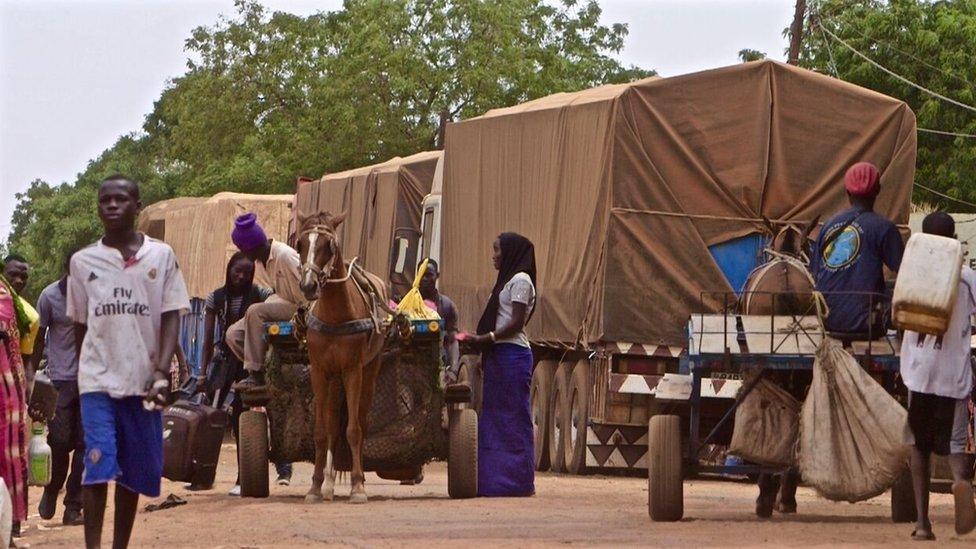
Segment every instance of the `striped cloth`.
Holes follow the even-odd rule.
[[[5,286],[0,283],[0,330],[9,336],[0,341],[0,420],[0,475],[3,479],[10,494],[13,507],[13,521],[22,521],[27,519],[26,474],[27,466],[25,386],[26,382],[20,347],[20,338],[11,294]]]

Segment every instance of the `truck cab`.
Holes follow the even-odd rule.
[[[445,158],[441,157],[436,164],[431,192],[423,199],[422,208],[420,247],[419,259],[430,258],[440,263],[441,225],[442,214],[443,164]]]

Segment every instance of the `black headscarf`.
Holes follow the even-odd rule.
[[[516,233],[506,232],[498,236],[501,253],[501,262],[499,267],[497,279],[488,302],[478,324],[477,334],[486,334],[495,330],[499,305],[499,294],[513,276],[521,272],[528,274],[534,286],[536,285],[536,267],[534,251],[534,245],[525,237]]]

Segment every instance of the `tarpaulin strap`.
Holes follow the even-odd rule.
[[[681,212],[673,212],[615,207],[610,209],[612,213],[624,213],[654,215],[669,217],[676,217],[692,219],[727,221],[738,221],[752,223],[763,226],[765,226],[765,222],[787,226],[805,222],[800,220],[788,220],[744,217],[732,216],[725,216],[702,214],[693,214]]]
[[[743,217],[733,216],[723,216],[703,214],[693,214],[681,212],[671,212],[655,210],[648,210],[616,207],[612,207],[610,213],[624,213],[662,216],[704,220],[727,221],[737,221],[755,224],[764,227],[766,222],[773,224],[788,226],[808,223],[810,221]],[[897,224],[896,227],[900,229],[908,229],[910,226],[903,224]],[[823,226],[824,222],[819,222],[817,226]]]

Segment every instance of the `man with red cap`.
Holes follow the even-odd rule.
[[[810,265],[818,291],[824,293],[829,308],[826,329],[844,339],[865,339],[882,337],[886,331],[884,297],[886,293],[884,266],[894,272],[899,269],[904,249],[903,239],[894,223],[873,211],[876,198],[880,191],[880,173],[874,165],[867,162],[859,162],[850,167],[845,174],[845,186],[852,207],[838,214],[825,223],[818,237]]]
[[[876,198],[880,191],[880,173],[872,163],[860,162],[850,167],[845,174],[845,186],[851,206],[826,222],[820,232],[811,257],[810,268],[815,280],[817,292],[823,292],[830,311],[825,321],[827,331],[836,337],[849,340],[863,340],[879,338],[886,333],[885,311],[886,291],[884,267],[896,272],[900,265],[904,249],[904,244],[896,226],[889,220],[873,211]],[[761,518],[770,516],[775,505],[781,513],[796,513],[795,495],[799,477],[795,469],[783,474],[781,479],[776,475],[762,474],[759,479],[760,495],[757,501],[756,512]]]
[[[274,294],[262,303],[251,304],[243,318],[229,327],[226,332],[226,344],[243,363],[249,377],[236,384],[239,391],[265,385],[263,372],[267,343],[263,337],[264,323],[291,320],[300,305],[304,304],[305,298],[300,288],[301,266],[298,252],[286,244],[268,238],[252,212],[238,216],[232,234],[232,241],[248,258],[263,265],[268,275]]]

